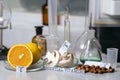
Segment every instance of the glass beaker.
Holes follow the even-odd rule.
[[[95,35],[95,31],[93,30],[87,30],[81,38],[80,41],[79,46],[79,50],[81,54],[80,55],[80,60],[83,64],[85,61],[101,61],[102,60],[101,53],[102,53],[101,48],[99,41],[95,38],[94,33]]]

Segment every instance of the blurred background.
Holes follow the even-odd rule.
[[[30,42],[32,38],[35,34],[35,30],[34,26],[39,25],[43,25],[42,23],[42,19],[41,8],[44,3],[45,5],[45,0],[7,0],[8,4],[10,7],[12,11],[12,17],[11,21],[12,25],[12,29],[5,29],[3,32],[3,44],[7,47],[9,48],[10,47],[14,44],[19,43],[25,43]],[[105,54],[108,47],[116,47],[120,49],[120,34],[119,36],[120,31],[119,26],[120,28],[120,14],[116,14],[113,12],[118,11],[120,11],[116,9],[112,3],[113,0],[97,0],[98,1],[96,4],[96,0],[93,0],[92,0],[94,4],[92,10],[92,25],[88,27],[95,29],[96,31],[96,36],[97,38],[100,42],[102,46],[102,50]],[[70,19],[71,33],[71,43],[74,44],[77,38],[84,32],[85,24],[85,17],[88,13],[88,8],[89,0],[58,0],[58,13],[60,16],[60,25],[58,25],[58,35],[60,39],[60,44],[62,44],[64,40],[64,33],[63,35],[64,28],[63,23],[64,19],[64,15],[63,12],[65,7],[68,6],[69,8]],[[44,35],[48,35],[49,30],[48,26],[45,26],[44,29]],[[120,61],[120,52],[119,55],[118,61]],[[120,12],[115,12],[117,13],[119,13]],[[108,11],[110,10],[111,12]],[[115,3],[114,1],[113,3]],[[111,4],[108,4],[109,3]],[[113,7],[115,8],[112,8]]]

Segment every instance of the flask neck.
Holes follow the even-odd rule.
[[[58,36],[57,35],[57,0],[48,0],[48,17],[49,27],[49,31],[50,35]]]
[[[88,30],[88,38],[94,38],[95,34],[95,30]]]

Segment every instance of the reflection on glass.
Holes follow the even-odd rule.
[[[7,4],[6,0],[0,0],[0,53],[4,53],[4,52],[6,48],[6,47],[3,46],[2,41],[3,43],[2,37],[3,29],[9,28],[8,27],[8,26],[10,23],[11,15],[11,11]]]
[[[79,49],[81,53],[80,56],[80,60],[83,64],[85,61],[101,61],[102,60],[101,55],[101,47],[98,41],[94,36],[94,32],[96,31],[93,30],[89,30],[84,34],[83,34],[80,40]]]
[[[7,27],[10,22],[11,16],[11,12],[10,8],[9,8],[7,3],[6,0],[0,0],[0,28],[7,28]]]

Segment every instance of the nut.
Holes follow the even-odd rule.
[[[96,74],[98,73],[99,74],[100,74],[114,72],[115,70],[115,69],[111,67],[109,68],[102,67],[93,65],[92,66],[80,64],[77,66],[76,65],[76,69],[81,70],[85,70],[85,72],[97,73]]]

